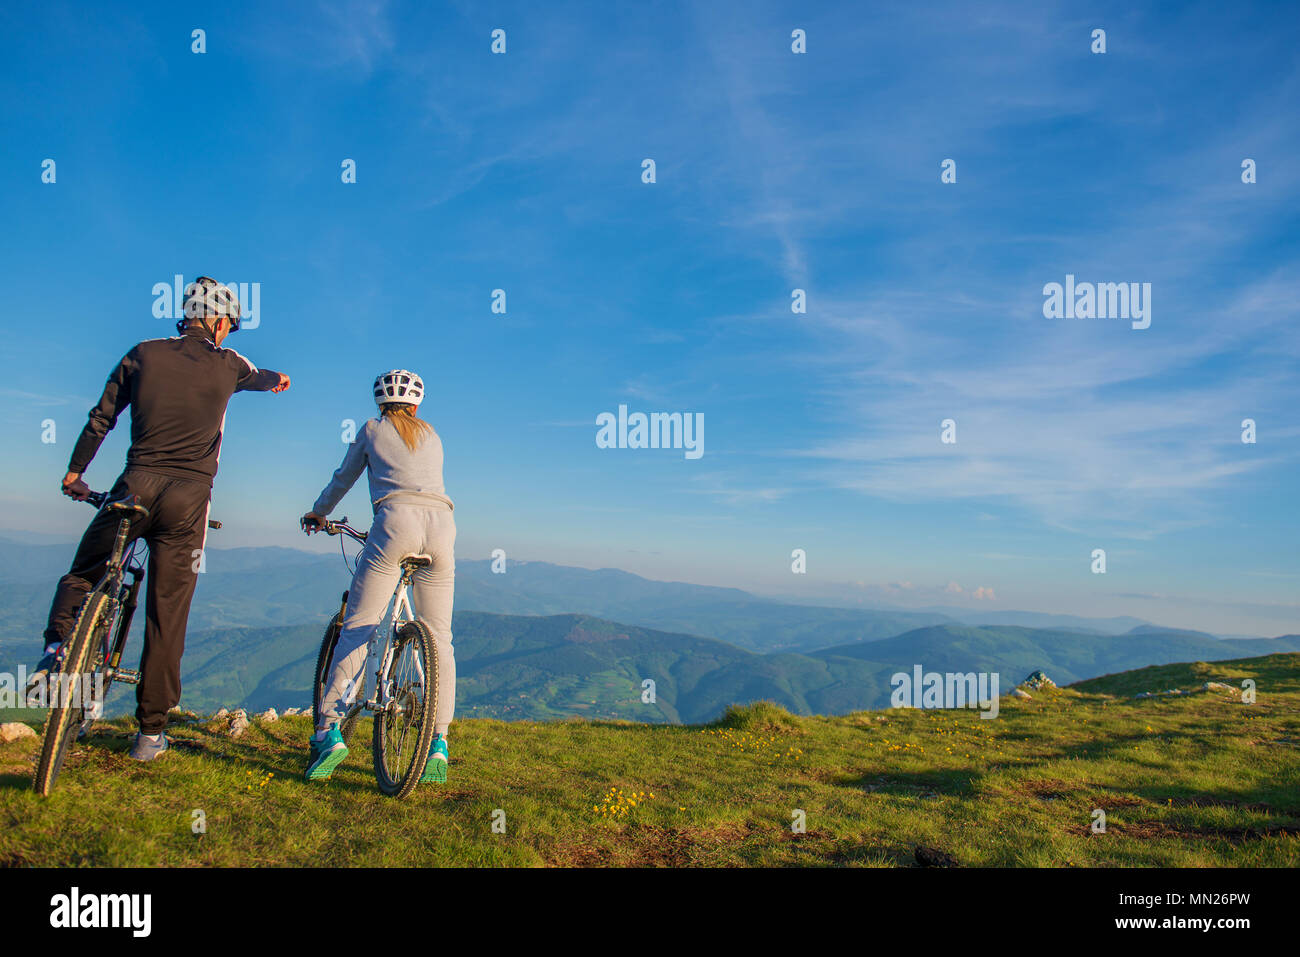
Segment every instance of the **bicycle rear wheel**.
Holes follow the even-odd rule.
[[[414,791],[423,772],[433,740],[438,698],[438,657],[431,631],[423,621],[415,620],[405,624],[396,632],[384,706],[375,716],[373,738],[374,767],[379,787],[384,794],[399,798],[407,797]]]
[[[339,611],[330,622],[324,634],[316,666],[315,681],[313,691],[313,726],[319,725],[323,697],[333,669],[333,656],[342,627],[343,612]],[[345,741],[350,738],[362,709],[354,704],[340,725],[340,731]],[[367,678],[363,669],[360,685],[353,701],[364,701]]]
[[[58,674],[50,676],[57,681],[58,691],[48,715],[33,783],[34,791],[47,797],[52,791],[67,754],[85,718],[84,694],[89,692],[90,682],[102,656],[102,637],[112,620],[111,602],[103,591],[92,591],[84,600]]]

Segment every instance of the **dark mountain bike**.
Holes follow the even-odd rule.
[[[438,701],[438,654],[429,626],[414,615],[407,593],[415,571],[433,564],[429,555],[408,555],[401,560],[401,575],[387,616],[373,632],[367,650],[367,660],[356,685],[343,695],[347,709],[339,728],[346,742],[363,710],[374,713],[373,742],[374,771],[381,792],[402,799],[414,791],[423,773],[433,739]],[[340,607],[325,631],[318,656],[313,695],[313,722],[318,722],[347,606],[348,592],[343,593]],[[331,536],[344,535],[364,545],[368,534],[348,526],[346,516],[340,522],[327,522],[315,527]],[[373,696],[366,697],[371,673],[375,680]]]
[[[43,796],[50,795],[72,743],[91,722],[101,716],[111,683],[139,684],[140,671],[120,667],[144,572],[144,540],[129,541],[131,524],[148,516],[149,512],[135,496],[128,501],[109,501],[108,493],[90,493],[85,502],[121,517],[104,575],[84,599],[71,634],[61,645],[57,664],[46,681],[50,708],[34,778],[33,789]],[[208,521],[209,528],[221,528],[221,522]]]

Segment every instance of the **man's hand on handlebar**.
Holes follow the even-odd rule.
[[[300,524],[306,534],[310,535],[314,532],[319,531],[327,524],[327,518],[316,513],[310,511],[300,518]]]
[[[62,481],[62,490],[63,494],[77,501],[85,501],[91,493],[90,489],[78,473],[68,472]]]

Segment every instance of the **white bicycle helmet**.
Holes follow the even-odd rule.
[[[204,320],[226,318],[230,320],[230,331],[237,331],[240,326],[241,309],[237,297],[228,286],[210,277],[200,276],[186,287],[184,296],[183,317],[177,323],[177,330],[182,331],[187,321],[195,319]]]
[[[424,396],[424,385],[422,379],[415,373],[402,369],[397,369],[382,374],[375,379],[373,391],[376,403],[379,407],[389,403],[402,403],[419,406]]]

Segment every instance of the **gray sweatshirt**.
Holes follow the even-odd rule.
[[[348,448],[343,461],[312,507],[314,513],[327,517],[356,481],[363,470],[368,470],[369,490],[373,510],[386,503],[424,504],[452,509],[454,504],[446,494],[443,482],[443,448],[439,436],[431,429],[413,452],[406,446],[394,426],[384,418],[368,420]]]

